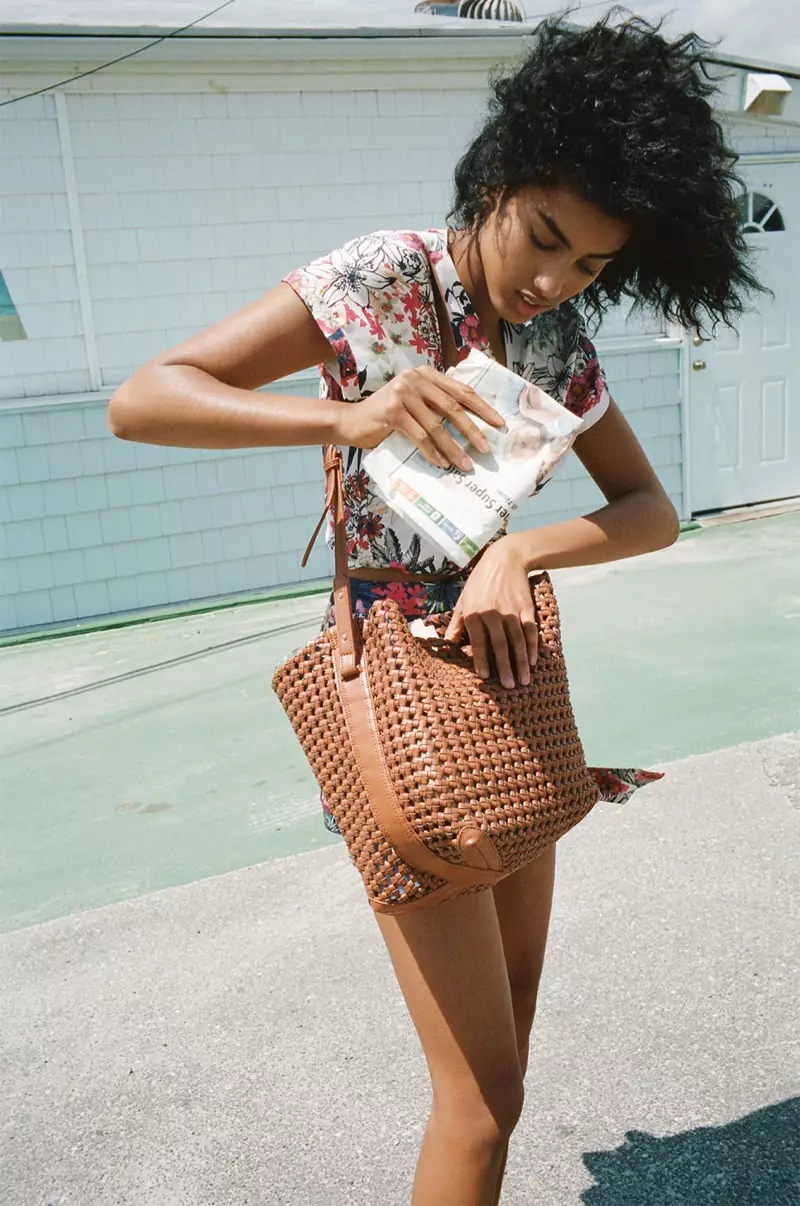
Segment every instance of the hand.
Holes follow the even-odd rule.
[[[531,667],[536,664],[538,652],[538,632],[534,605],[526,569],[512,541],[506,536],[491,546],[472,570],[454,611],[454,615],[445,635],[447,640],[458,641],[466,630],[472,650],[475,672],[483,679],[490,678],[490,653],[493,657],[499,679],[504,687],[511,690],[515,685],[514,666],[520,685],[528,685],[531,680]]]
[[[375,448],[393,431],[399,431],[409,437],[430,463],[442,468],[457,467],[469,472],[473,467],[472,461],[444,424],[451,423],[479,453],[490,452],[488,441],[467,413],[471,412],[492,426],[503,427],[504,419],[470,387],[462,384],[428,366],[405,369],[371,396],[356,404],[346,404],[341,410],[339,443],[365,448]]]

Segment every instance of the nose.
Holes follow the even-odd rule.
[[[536,293],[544,302],[551,303],[558,301],[564,291],[565,283],[565,272],[550,267],[548,271],[540,273],[534,280],[534,289]]]

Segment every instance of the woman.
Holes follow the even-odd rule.
[[[116,392],[109,407],[111,428],[124,439],[202,448],[340,444],[346,449],[349,555],[358,566],[400,565],[414,572],[452,568],[374,497],[360,458],[395,429],[406,433],[435,464],[469,466],[469,457],[446,431],[445,419],[485,452],[472,414],[499,425],[499,417],[474,394],[441,375],[432,272],[436,272],[460,353],[477,346],[548,392],[583,420],[574,448],[608,503],[586,517],[501,537],[491,545],[463,585],[360,583],[353,606],[361,612],[381,593],[399,594],[410,617],[456,608],[449,637],[466,628],[479,674],[527,684],[536,655],[535,628],[526,571],[605,562],[668,546],[678,535],[678,516],[608,390],[583,321],[626,296],[690,327],[735,317],[757,284],[749,267],[733,199],[740,190],[721,129],[713,119],[701,55],[708,47],[692,35],[670,43],[642,19],[614,26],[608,17],[589,29],[573,29],[559,18],[538,26],[530,55],[514,75],[495,81],[489,117],[456,169],[454,207],[447,230],[390,232],[358,239],[292,275],[251,306],[148,363]],[[522,1109],[523,1085],[552,899],[555,853],[553,848],[494,888],[405,916],[376,917],[430,1067],[434,1101],[415,1171],[413,1206],[486,1206],[499,1200],[508,1142]],[[320,400],[251,392],[259,386],[316,364],[323,365]]]

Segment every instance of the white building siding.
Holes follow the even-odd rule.
[[[147,357],[254,299],[292,267],[367,229],[439,224],[449,205],[453,162],[476,124],[485,96],[478,87],[209,93],[199,81],[195,90],[66,95],[97,357],[105,390],[97,400],[54,404],[47,396],[86,393],[90,382],[53,97],[43,97],[5,108],[0,146],[0,266],[28,333],[28,340],[0,344],[0,469],[0,631],[287,585],[328,575],[331,561],[320,543],[304,576],[298,563],[321,502],[321,476],[318,449],[204,453],[124,444],[111,438],[105,423],[106,393]],[[601,349],[610,385],[683,516],[680,349]],[[574,457],[563,473],[515,523],[548,523],[586,512],[603,501]],[[741,121],[734,130],[739,149],[750,154],[800,149],[800,130]],[[616,318],[606,333],[623,333]]]
[[[0,344],[0,398],[21,398],[49,394],[65,394],[87,391],[90,385],[80,312],[69,216],[54,98],[48,95],[3,108],[0,142],[0,267],[27,332],[27,340]]]
[[[331,570],[328,552],[320,540],[304,572],[298,563],[323,504],[319,448],[209,452],[130,444],[116,440],[108,430],[104,403],[34,406],[22,412],[0,411],[0,632],[22,628],[271,588],[326,577]]]
[[[322,472],[318,448],[206,452],[128,444],[110,436],[103,403],[34,405],[22,411],[0,410],[0,631],[272,588],[326,577],[332,571],[330,555],[320,539],[304,572],[299,561],[322,505]],[[605,362],[616,394],[677,506],[681,506],[681,460],[678,349],[650,353],[609,355]],[[599,492],[574,457],[537,500],[525,505],[513,527],[542,525],[588,511],[603,503]]]
[[[473,91],[431,90],[427,92],[288,92],[67,96],[101,373],[105,385],[115,385],[151,355],[253,300],[295,266],[366,230],[402,225],[424,227],[440,222],[448,206],[453,149],[466,143],[480,100]]]
[[[800,126],[774,122],[768,123],[750,119],[725,117],[723,123],[727,136],[740,155],[761,155],[795,153],[800,153]]]

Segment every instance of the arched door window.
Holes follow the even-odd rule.
[[[742,223],[744,233],[760,234],[777,232],[785,230],[784,220],[778,206],[766,195],[756,192],[748,192],[740,196],[737,202]]]

